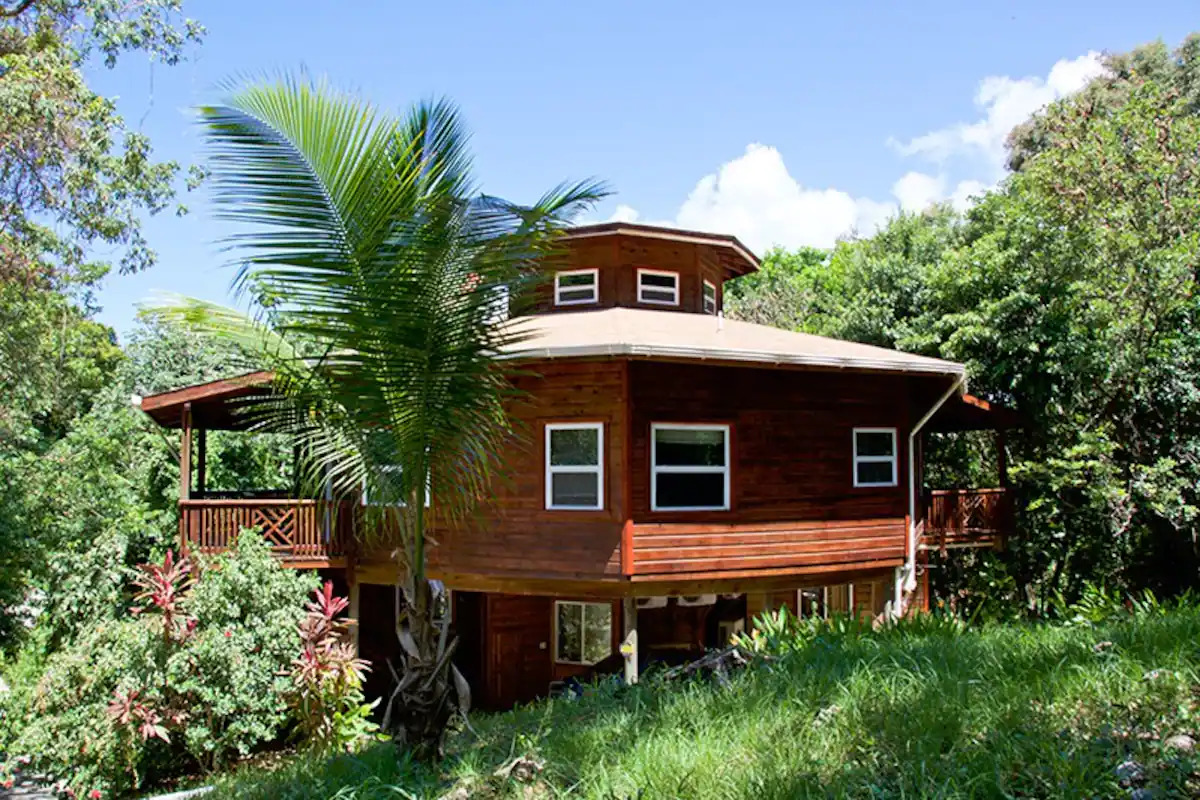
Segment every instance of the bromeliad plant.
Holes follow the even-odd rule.
[[[193,583],[193,566],[186,556],[176,558],[169,548],[161,565],[150,563],[140,565],[134,578],[134,583],[140,590],[133,598],[144,605],[131,608],[131,613],[138,615],[149,609],[154,609],[161,613],[163,638],[166,642],[183,641],[194,630],[197,623],[194,618],[188,618],[183,611],[182,604]]]
[[[302,649],[300,656],[294,660],[291,675],[293,689],[291,704],[298,726],[298,730],[307,745],[319,751],[329,752],[350,750],[379,729],[368,717],[377,703],[365,704],[362,689],[365,672],[369,670],[367,662],[356,657],[353,643],[347,640],[347,626],[340,616],[348,606],[347,599],[334,596],[332,583],[327,581],[306,606],[307,612],[299,627]]]
[[[393,551],[399,577],[397,635],[402,651],[384,723],[397,742],[421,759],[438,755],[450,719],[470,703],[467,685],[451,664],[455,643],[426,572],[430,516],[447,525],[463,520],[484,496],[513,436],[504,408],[512,390],[509,363],[496,356],[521,344],[520,327],[501,323],[498,300],[520,306],[538,275],[536,264],[556,252],[561,228],[605,193],[594,181],[558,187],[528,207],[477,194],[473,184],[466,134],[455,109],[446,102],[420,103],[402,118],[387,116],[363,101],[305,81],[287,79],[241,87],[226,103],[200,109],[212,152],[211,173],[220,215],[246,227],[232,242],[240,267],[234,288],[250,314],[183,297],[155,311],[162,317],[238,343],[254,367],[275,373],[271,394],[246,401],[247,424],[262,430],[286,432],[295,438],[301,458],[302,488],[319,497],[329,485],[335,500],[351,499],[365,489],[372,500],[358,529],[361,546]]]

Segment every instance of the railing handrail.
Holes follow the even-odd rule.
[[[324,501],[308,498],[189,498],[179,500],[180,506],[195,507],[236,506],[297,506],[316,505]]]
[[[1001,494],[1010,492],[1010,487],[980,487],[978,488],[931,489],[926,491],[929,496],[948,496],[968,494]]]

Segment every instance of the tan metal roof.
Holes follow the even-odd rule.
[[[516,331],[527,338],[506,352],[504,357],[525,359],[617,356],[698,360],[960,375],[965,371],[961,364],[873,346],[700,314],[618,307],[600,310],[545,314],[512,320]]]

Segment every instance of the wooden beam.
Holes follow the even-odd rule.
[[[186,500],[191,499],[192,442],[192,423],[191,402],[186,402],[183,406],[181,418],[180,479],[180,500]]]
[[[350,622],[354,652],[358,656],[360,641],[360,627],[359,623],[360,611],[360,584],[357,582],[351,582],[349,589],[349,604],[348,615]]]
[[[206,428],[200,428],[196,430],[196,488],[196,497],[203,497],[206,490],[207,432]]]
[[[619,648],[624,660],[624,680],[627,685],[637,684],[639,676],[639,655],[637,625],[637,601],[631,597],[622,598],[622,627],[623,637]]]
[[[1008,461],[1006,443],[1006,433],[1004,429],[998,429],[995,433],[995,443],[997,450],[997,459],[999,486],[1005,488],[1009,486],[1008,472]]]

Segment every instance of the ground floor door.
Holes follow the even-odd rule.
[[[519,703],[528,702],[547,693],[552,678],[551,645],[552,599],[547,597],[488,594],[486,598],[486,625],[485,660],[487,665],[480,706],[486,708],[504,709]]]

